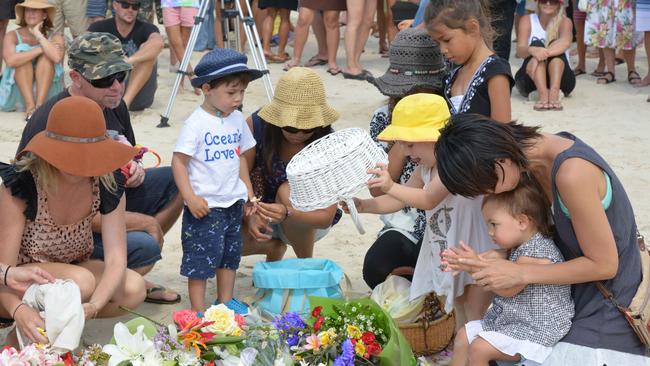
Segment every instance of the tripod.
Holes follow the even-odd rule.
[[[195,44],[199,34],[200,28],[205,18],[210,0],[201,0],[199,10],[195,19],[185,51],[181,61],[165,112],[161,117],[160,122],[156,127],[169,127],[169,119],[174,101],[184,76],[188,75],[187,70],[193,50]],[[255,68],[261,70],[268,70],[261,43],[252,15],[252,11],[247,1],[243,1],[246,5],[249,16],[244,16],[239,0],[235,0],[236,12],[234,16],[228,15],[235,20],[235,31],[237,46],[239,49],[239,21],[243,22],[245,32]],[[268,100],[271,100],[274,92],[272,83],[268,72],[263,76],[263,80]],[[222,13],[222,22],[229,24],[229,18],[223,17],[224,13]],[[216,0],[221,2],[224,0]]]

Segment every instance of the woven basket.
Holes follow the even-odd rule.
[[[431,317],[442,314],[442,316],[432,321],[423,320],[417,323],[403,324],[399,325],[400,330],[409,343],[414,353],[419,356],[427,356],[442,351],[451,341],[453,337],[455,328],[455,315],[454,311],[446,314],[441,306],[440,299],[434,294],[430,294],[425,301],[425,312],[429,313]]]
[[[311,211],[324,208],[342,201],[346,202],[353,220],[358,230],[362,234],[366,233],[359,220],[352,197],[361,189],[365,187],[368,181],[374,176],[366,172],[380,163],[388,164],[387,154],[379,148],[366,131],[360,128],[349,128],[334,132],[315,141],[304,148],[291,159],[286,169],[290,190],[290,200],[294,208],[303,211]]]

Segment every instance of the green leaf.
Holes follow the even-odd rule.
[[[217,359],[217,354],[211,351],[209,351],[202,354],[201,359],[208,361],[212,361],[216,359]]]
[[[237,337],[233,336],[225,336],[223,337],[216,337],[212,338],[209,342],[206,342],[206,344],[211,345],[221,345],[232,344],[241,342],[247,338],[240,336]]]
[[[132,365],[131,361],[127,360],[121,362],[116,366],[132,366]]]

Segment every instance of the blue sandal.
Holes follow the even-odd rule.
[[[249,306],[245,303],[235,298],[233,298],[223,305],[225,305],[229,309],[234,311],[235,313],[240,315],[245,316],[249,314]],[[216,305],[220,304],[218,300],[215,300],[214,304]]]

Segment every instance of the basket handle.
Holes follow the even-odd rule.
[[[359,218],[358,212],[355,205],[354,200],[353,198],[345,198],[344,200],[347,206],[352,219],[357,229],[360,234],[365,234],[365,231],[363,227]]]

